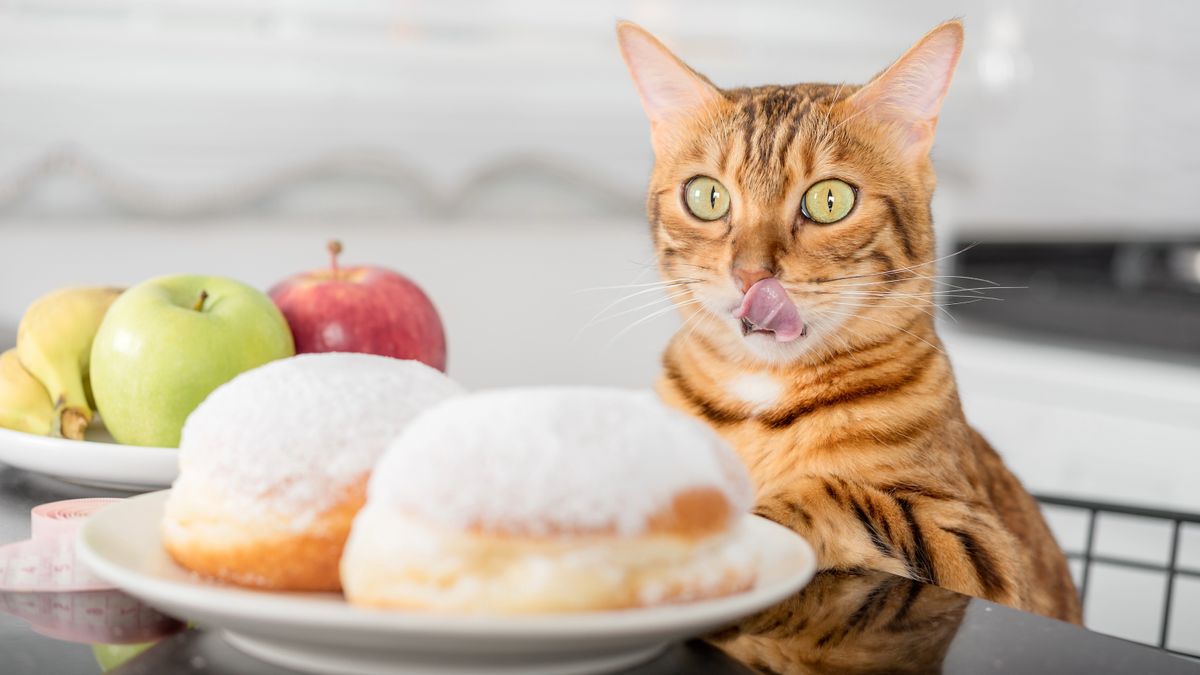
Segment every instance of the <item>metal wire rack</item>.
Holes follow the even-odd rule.
[[[1166,651],[1193,658],[1200,658],[1200,653],[1170,648],[1168,644],[1176,579],[1180,577],[1200,578],[1200,569],[1183,568],[1179,564],[1181,534],[1185,524],[1200,525],[1200,514],[1150,508],[1040,494],[1034,496],[1041,504],[1083,511],[1087,514],[1086,532],[1082,551],[1065,551],[1067,559],[1080,561],[1082,565],[1079,587],[1082,602],[1086,605],[1089,579],[1093,562],[1121,568],[1133,569],[1163,573],[1166,579],[1161,609],[1161,617],[1156,647]],[[1117,514],[1170,523],[1170,534],[1166,565],[1095,553],[1097,517],[1102,514]]]

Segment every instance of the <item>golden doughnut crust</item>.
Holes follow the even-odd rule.
[[[652,602],[644,597],[642,580],[631,579],[615,592],[592,598],[590,602],[582,603],[567,594],[554,598],[542,598],[537,602],[489,605],[484,603],[460,605],[449,605],[421,598],[397,596],[394,590],[365,588],[348,596],[347,600],[355,605],[383,609],[442,612],[458,612],[551,613],[567,611],[604,611],[696,601],[730,595],[748,590],[753,586],[756,576],[746,570],[730,568],[722,571],[719,582],[700,582],[696,578],[681,576],[666,583]],[[382,590],[387,593],[374,594],[372,590]]]
[[[624,535],[611,528],[565,531],[558,529],[536,535],[515,532],[513,528],[483,531],[478,527],[454,530],[382,505],[368,505],[360,514],[342,560],[343,587],[348,601],[361,606],[427,611],[524,613],[609,610],[697,600],[740,592],[754,585],[756,571],[755,558],[743,538],[744,531],[723,494],[715,489],[694,489],[679,493],[668,506],[652,516],[642,534]]]
[[[281,591],[340,591],[339,563],[353,519],[364,503],[366,475],[344,491],[343,498],[301,530],[278,526],[278,522],[259,522],[230,518],[219,509],[204,508],[204,504],[183,504],[168,508],[163,529],[164,546],[173,559],[183,567],[204,577],[258,589]]]

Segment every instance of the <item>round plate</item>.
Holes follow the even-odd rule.
[[[178,453],[177,449],[123,445],[114,441],[99,422],[87,429],[86,440],[81,441],[37,435],[6,429],[0,429],[0,461],[18,468],[45,474],[70,482],[102,487],[141,492],[169,487],[176,477],[178,470]]]
[[[668,644],[714,631],[787,598],[809,581],[815,569],[815,558],[809,545],[793,531],[749,514],[752,544],[761,552],[758,582],[751,590],[724,598],[619,611],[525,615],[455,615],[377,610],[351,606],[339,594],[259,592],[202,580],[177,566],[163,549],[158,530],[168,490],[120,501],[94,514],[85,522],[78,539],[78,555],[98,576],[164,612],[224,631],[231,644],[264,660],[304,671],[347,674],[418,673],[498,673],[521,674],[597,672],[624,668],[653,657]]]

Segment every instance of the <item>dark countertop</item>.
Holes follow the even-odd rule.
[[[1020,673],[1093,674],[1114,673],[1200,673],[1200,663],[1111,637],[883,573],[820,573],[805,590],[777,606],[713,638],[739,660],[699,640],[674,646],[657,659],[629,672],[644,675],[695,673],[730,675],[759,671],[767,673],[942,673],[953,674]],[[7,675],[41,674],[66,675],[102,673],[93,645],[48,637],[69,627],[93,640],[160,640],[108,673],[163,675],[174,673],[203,673],[207,675],[273,675],[291,672],[239,653],[217,634],[185,627],[113,590],[70,594],[0,593],[0,670]],[[64,499],[125,494],[71,485],[0,465],[0,544],[27,538],[29,509],[36,504]],[[113,637],[108,616],[121,616],[124,638]],[[135,633],[129,633],[129,616],[137,616]]]

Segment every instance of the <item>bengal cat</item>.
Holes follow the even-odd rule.
[[[685,321],[665,351],[658,389],[665,401],[710,423],[741,454],[757,485],[756,512],[802,533],[813,545],[823,569],[874,568],[1067,621],[1081,622],[1079,602],[1065,560],[1034,502],[992,448],[965,420],[949,361],[935,331],[935,252],[930,203],[936,180],[930,157],[939,111],[961,51],[964,30],[957,20],[937,26],[884,71],[862,86],[819,84],[720,89],[682,62],[650,34],[630,22],[618,25],[619,44],[649,119],[655,160],[648,191],[648,212],[660,272]]]

